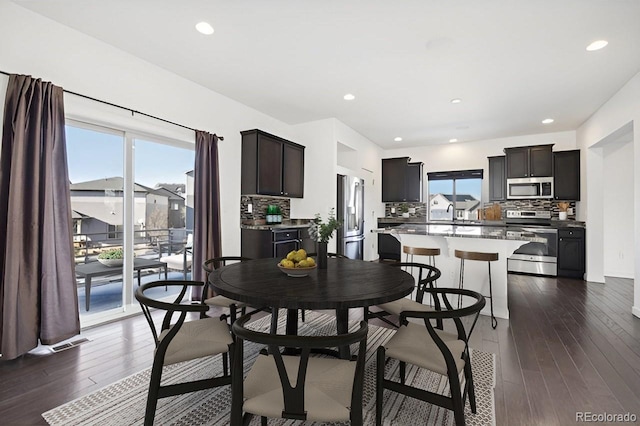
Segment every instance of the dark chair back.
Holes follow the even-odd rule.
[[[436,288],[424,290],[426,294],[433,296],[437,310],[428,312],[403,312],[400,316],[400,320],[402,324],[406,323],[408,318],[420,318],[424,320],[424,323],[430,335],[441,350],[446,347],[430,322],[431,318],[437,321],[451,320],[455,325],[459,340],[465,340],[466,345],[465,352],[468,352],[468,340],[475,326],[481,310],[486,306],[486,299],[479,293],[471,290],[451,288]],[[470,305],[456,309],[453,308],[449,297],[464,297],[469,298],[473,301]],[[462,321],[464,317],[472,317],[473,319],[471,326],[467,332]],[[439,323],[437,328],[442,328]]]
[[[413,300],[420,303],[423,303],[425,292],[426,290],[435,288],[434,284],[441,276],[441,271],[435,267],[427,264],[412,262],[399,262],[391,264],[389,266],[402,268],[413,276],[416,281],[416,289],[412,295]],[[438,300],[435,300],[436,309],[439,310]]]
[[[376,411],[376,424],[381,425],[383,412],[382,399],[383,391],[387,389],[453,410],[454,414],[455,424],[461,426],[465,424],[464,408],[467,395],[472,413],[476,413],[476,403],[468,341],[477,321],[480,312],[486,304],[485,298],[479,293],[470,290],[449,288],[437,288],[424,290],[435,299],[442,308],[435,311],[420,312],[416,311],[405,311],[400,314],[400,321],[402,325],[396,334],[386,343],[377,349],[377,367],[376,380],[377,388]],[[449,381],[449,393],[444,395],[426,391],[405,383],[406,363],[416,363],[415,359],[430,360],[431,364],[416,364],[421,368],[434,368],[442,375],[444,369]],[[399,369],[400,383],[384,377],[385,366],[387,362],[387,349],[400,361]],[[452,334],[435,329],[430,320],[445,322],[454,321],[458,337],[452,339]],[[457,309],[453,308],[450,298],[457,299],[463,297],[472,301],[469,305]],[[423,320],[428,336],[423,333],[415,333],[422,325],[407,322],[409,318],[417,318]],[[462,320],[465,316],[474,318],[468,332],[466,332]],[[433,347],[426,339],[431,339],[442,356],[434,355],[438,352],[423,348]],[[461,386],[460,377],[461,370],[464,370],[464,387]],[[407,348],[411,343],[406,343],[409,336],[416,347]],[[404,353],[411,353],[413,357],[405,358]],[[444,359],[444,367],[437,366]],[[420,337],[426,342],[420,342]],[[421,357],[417,355],[422,351]]]
[[[247,261],[252,259],[246,257],[240,256],[223,256],[209,259],[203,262],[202,267],[205,272],[205,287],[204,285],[200,300],[203,301],[207,299],[209,287],[208,284],[209,274],[215,270],[227,264],[227,262],[238,262]]]
[[[168,280],[166,281],[157,281],[144,284],[136,289],[135,296],[151,329],[156,346],[156,358],[160,358],[161,364],[164,360],[164,354],[172,339],[176,335],[183,324],[189,312],[206,312],[208,308],[206,306],[197,304],[181,304],[190,286],[203,286],[204,282],[194,281]],[[182,287],[180,292],[173,302],[160,301],[147,296],[145,292],[152,288],[159,287]],[[150,308],[153,308],[165,311],[164,318],[158,330],[151,314]],[[172,330],[163,338],[161,343],[159,337],[161,332],[170,328]],[[172,318],[176,312],[179,318],[172,324]]]
[[[243,350],[243,341],[249,341],[268,346],[268,354],[274,358],[283,391],[284,408],[281,418],[306,419],[305,400],[305,384],[307,368],[310,358],[311,349],[333,348],[358,343],[358,352],[356,361],[345,360],[345,362],[356,362],[354,379],[351,398],[351,408],[352,424],[362,424],[362,400],[365,356],[368,327],[367,323],[362,321],[359,328],[354,332],[346,334],[326,336],[279,335],[251,330],[245,327],[246,322],[250,319],[250,315],[244,315],[232,324],[232,330],[236,338],[236,343],[232,370],[236,368],[241,371],[244,359]],[[232,380],[232,405],[231,424],[241,424],[244,394],[243,389],[243,379],[241,375],[235,375]],[[300,360],[296,378],[288,376],[281,351],[285,349],[295,348],[300,350]],[[295,382],[295,386],[290,385]]]
[[[228,355],[233,349],[233,339],[226,324],[216,319],[199,319],[185,322],[190,312],[203,314],[209,307],[199,304],[182,304],[184,298],[190,286],[203,286],[204,282],[168,280],[146,283],[137,288],[135,296],[152,331],[156,348],[154,353],[145,413],[145,426],[151,426],[154,422],[158,399],[230,384],[232,379],[228,369]],[[162,385],[163,366],[190,360],[218,355],[221,354],[223,362],[223,375],[192,381]],[[174,302],[168,302],[157,300],[145,294],[149,289],[166,286],[182,287]],[[158,328],[151,313],[151,308],[166,311],[159,328]],[[177,313],[177,320],[172,317]]]

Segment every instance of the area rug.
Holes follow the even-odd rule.
[[[41,414],[50,425],[143,425],[149,380],[150,369],[146,369],[99,390]],[[158,403],[155,420],[156,425],[228,425],[231,397],[229,385],[225,387],[162,399]],[[454,423],[453,412],[448,410],[389,391],[384,391],[383,425],[450,425]],[[472,367],[476,389],[477,413],[472,415],[468,402],[465,408],[466,424],[471,425],[495,425],[494,389],[495,385],[495,355],[477,350],[472,350]],[[378,346],[385,343],[396,331],[370,325],[367,346],[364,394],[364,425],[375,425],[375,353]],[[166,367],[163,376],[163,384],[208,377],[212,374],[221,374],[222,365],[219,357],[181,363]],[[407,367],[407,382],[439,393],[448,393],[448,380],[443,376],[415,368]],[[322,334],[335,333],[334,317],[309,311],[304,322],[299,325],[299,334]],[[245,345],[245,374],[257,355],[261,347],[248,341]],[[388,362],[386,377],[398,377],[398,362]],[[270,317],[265,317],[251,324],[257,329],[268,330]],[[300,422],[270,419],[269,425],[292,425]],[[280,330],[284,329],[284,315],[280,315]],[[254,418],[251,425],[260,425],[259,418]],[[353,323],[352,328],[358,325]]]

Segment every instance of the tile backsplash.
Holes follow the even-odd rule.
[[[533,199],[529,200],[511,200],[496,202],[485,203],[484,207],[495,204],[499,204],[501,207],[503,220],[506,216],[506,210],[550,210],[553,218],[557,219],[559,216],[558,202],[552,200],[540,199]],[[572,201],[568,202],[573,213],[566,216],[570,220],[576,220],[576,201]]]
[[[280,208],[283,220],[290,218],[290,199],[279,197],[257,196],[250,196],[242,195],[240,202],[240,214],[241,222],[260,220],[266,219],[266,210],[269,205],[275,205]],[[248,213],[248,205],[252,204],[252,213]]]
[[[487,207],[497,203],[501,206],[503,220],[506,216],[506,210],[550,210],[553,218],[558,218],[559,214],[558,202],[551,200],[535,199],[529,200],[510,200],[498,202],[491,202],[483,203],[483,207]],[[402,217],[402,212],[398,209],[401,205],[406,204],[409,209],[415,209],[415,213],[409,213],[409,218],[427,218],[428,214],[426,203],[385,203],[385,217]],[[574,213],[567,216],[569,220],[576,220],[576,201],[570,201],[570,210]],[[395,209],[395,213],[390,212],[392,208]]]
[[[385,217],[401,217],[403,213],[399,210],[401,206],[406,204],[410,211],[409,213],[409,217],[420,218],[427,218],[427,207],[426,203],[410,202],[405,203],[385,203]],[[395,209],[395,213],[390,212],[393,209]],[[411,209],[416,209],[413,213]]]

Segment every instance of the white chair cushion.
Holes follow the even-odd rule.
[[[207,299],[204,301],[206,305],[215,306],[229,308],[231,304],[235,304],[239,308],[247,305],[245,303],[234,300],[221,295],[219,295]]]
[[[167,267],[170,269],[179,270],[185,270],[185,258],[184,254],[176,254],[172,255],[161,257],[160,261],[167,263]],[[186,270],[190,270],[192,262],[192,255],[188,254],[186,256]]]
[[[401,312],[408,311],[414,311],[425,312],[434,311],[433,307],[417,302],[408,298],[403,298],[394,301],[383,304],[377,306],[387,312],[399,316]]]
[[[429,334],[425,326],[412,323],[405,326],[401,326],[391,339],[384,345],[387,356],[402,361],[436,372],[443,375],[447,375],[447,369],[444,357],[442,353]],[[465,346],[465,341],[457,339],[457,336],[451,333],[443,332],[437,332],[451,352],[455,360],[458,374],[463,369],[465,362],[461,359]]]
[[[193,321],[185,322],[170,343],[165,356],[164,365],[167,365],[211,355],[215,355],[228,352],[228,346],[233,340],[227,323],[217,318],[207,318]],[[165,337],[169,330],[165,330],[160,335],[160,342]]]
[[[356,362],[338,359],[310,357],[305,384],[305,408],[307,412],[307,419],[311,421],[328,421],[333,422],[348,421],[350,417],[351,396],[355,372]],[[244,382],[244,411],[258,415],[273,418],[281,418],[284,407],[281,383],[273,357],[268,355],[259,355]],[[295,356],[282,356],[289,378],[295,380],[297,373],[300,358]]]

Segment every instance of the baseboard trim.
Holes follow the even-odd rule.
[[[640,307],[634,306],[633,305],[632,310],[633,315],[639,318],[640,318]]]
[[[591,282],[600,283],[604,284],[605,283],[605,279],[604,275],[597,275],[592,273],[592,274],[587,273],[586,276],[586,281]]]

